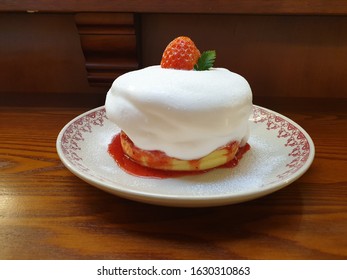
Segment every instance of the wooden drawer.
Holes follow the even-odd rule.
[[[126,72],[139,68],[139,59],[135,20],[135,15],[131,13],[76,13],[75,18],[77,27],[85,60],[86,69],[88,73],[88,80],[91,86],[110,86],[113,80],[120,75]]]

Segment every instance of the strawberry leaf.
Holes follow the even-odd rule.
[[[212,50],[208,51],[206,51],[202,53],[197,63],[197,64],[194,65],[194,69],[197,71],[201,71],[208,70],[212,67],[213,67],[213,63],[215,62],[216,56],[216,51]]]

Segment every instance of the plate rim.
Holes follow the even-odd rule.
[[[289,123],[293,125],[303,133],[310,146],[310,152],[308,158],[298,171],[290,175],[282,181],[269,183],[264,189],[260,190],[251,189],[241,193],[221,194],[213,195],[206,197],[187,197],[175,195],[170,195],[151,193],[127,189],[125,184],[116,182],[110,183],[101,181],[87,173],[86,174],[76,168],[65,156],[61,148],[63,135],[70,126],[77,121],[88,115],[101,110],[105,110],[105,106],[100,106],[82,113],[72,119],[62,127],[58,135],[56,141],[56,148],[58,156],[66,168],[76,176],[91,185],[109,193],[128,199],[140,202],[164,206],[185,207],[199,207],[220,206],[244,202],[265,196],[277,191],[289,185],[301,177],[311,166],[315,156],[315,146],[313,141],[309,134],[301,126],[291,119],[273,110],[254,104],[252,106],[266,111],[274,115],[282,118]]]

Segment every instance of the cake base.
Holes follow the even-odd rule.
[[[232,160],[235,156],[239,148],[239,143],[234,141],[212,152],[206,156],[199,159],[193,160],[183,160],[167,156],[164,152],[153,150],[150,151],[141,149],[135,145],[127,135],[122,131],[120,134],[120,139],[122,148],[125,154],[134,161],[139,164],[148,167],[156,169],[164,170],[179,171],[198,171],[205,170],[217,167],[225,164]]]

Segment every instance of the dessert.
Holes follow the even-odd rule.
[[[215,57],[215,51],[209,51],[201,54],[192,41],[187,37],[178,37],[170,43],[164,52],[161,64],[126,73],[115,80],[107,94],[105,105],[107,117],[121,129],[120,139],[123,151],[130,158],[141,165],[157,169],[186,171],[210,169],[225,164],[233,159],[240,148],[246,145],[249,135],[249,118],[252,108],[252,93],[249,84],[243,77],[224,68],[212,68]]]

